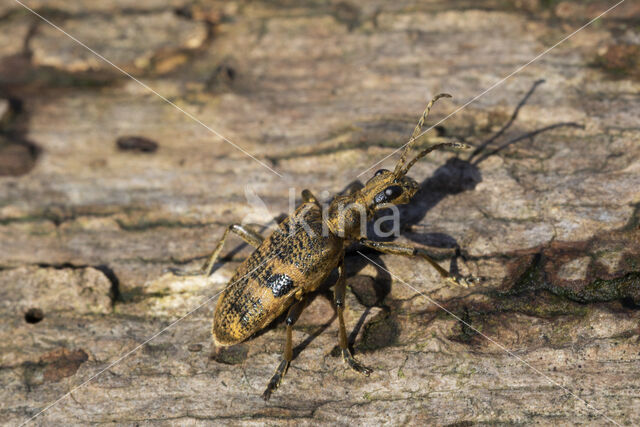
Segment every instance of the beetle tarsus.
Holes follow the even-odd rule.
[[[357,372],[364,374],[365,376],[369,376],[374,370],[363,365],[354,358],[351,353],[348,349],[342,349],[343,360],[348,364],[350,368]]]
[[[276,390],[280,384],[288,368],[289,364],[288,360],[282,360],[276,371],[269,382],[262,396],[265,401],[268,401],[271,396],[272,392]]]
[[[454,276],[452,275],[445,279],[454,285],[459,286],[465,288],[467,288],[479,282],[479,279],[476,278],[472,276],[465,277],[461,276]]]

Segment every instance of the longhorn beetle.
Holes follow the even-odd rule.
[[[455,142],[435,144],[421,151],[407,163],[407,157],[419,134],[433,104],[439,99],[451,95],[439,94],[429,102],[393,172],[382,168],[360,189],[354,189],[334,198],[327,211],[323,213],[321,204],[309,190],[302,190],[302,202],[293,213],[282,221],[277,229],[266,239],[249,227],[238,224],[229,225],[207,262],[195,273],[177,273],[181,275],[198,274],[210,275],[230,231],[257,249],[238,268],[218,300],[213,321],[212,333],[216,346],[229,346],[242,342],[265,327],[288,309],[286,320],[286,341],[283,358],[263,393],[263,398],[267,401],[280,384],[292,359],[292,328],[305,306],[307,296],[319,287],[337,266],[338,278],[335,285],[334,296],[339,324],[339,345],[344,361],[354,370],[367,376],[373,371],[356,360],[349,350],[343,313],[346,287],[344,264],[345,247],[354,242],[383,253],[419,257],[431,264],[441,276],[454,284],[467,287],[472,280],[452,276],[429,256],[424,249],[390,242],[372,241],[361,235],[362,212],[366,213],[365,221],[373,218],[376,211],[392,204],[407,204],[418,190],[418,183],[406,174],[419,159],[434,150],[446,147],[469,149],[467,145]]]

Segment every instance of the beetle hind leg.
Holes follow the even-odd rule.
[[[283,359],[277,368],[276,371],[269,382],[262,396],[265,401],[268,401],[271,395],[279,386],[283,378],[287,371],[290,362]]]
[[[346,282],[344,268],[344,258],[342,258],[339,264],[338,269],[339,276],[335,288],[335,303],[337,308],[339,325],[339,344],[344,362],[348,364],[350,368],[357,372],[361,373],[368,376],[374,371],[370,368],[365,366],[356,360],[349,349],[343,312],[344,308],[346,286]]]
[[[295,303],[289,310],[286,321],[286,338],[285,349],[283,355],[283,359],[278,366],[274,374],[270,380],[262,396],[265,401],[269,400],[271,395],[279,386],[288,369],[290,363],[293,357],[292,334],[292,328],[300,315],[307,301],[303,299]]]
[[[232,232],[240,237],[244,242],[258,248],[264,239],[259,233],[246,226],[239,224],[232,224],[228,226],[223,235],[205,264],[200,269],[196,270],[185,271],[173,268],[169,268],[168,271],[177,276],[197,276],[202,275],[209,276],[212,272],[216,261],[221,251],[228,236],[229,232]]]
[[[365,366],[355,359],[348,348],[346,348],[341,350],[342,352],[343,361],[349,365],[349,367],[355,371],[365,375],[365,376],[369,376],[373,371],[370,367]]]

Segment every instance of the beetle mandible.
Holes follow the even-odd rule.
[[[335,285],[334,298],[339,325],[339,345],[343,359],[353,370],[368,376],[373,371],[356,360],[349,349],[343,313],[344,309],[346,284],[344,265],[345,248],[354,241],[383,253],[419,257],[431,264],[442,277],[454,284],[468,286],[473,280],[452,276],[431,258],[424,249],[390,242],[372,241],[361,235],[362,211],[366,216],[365,220],[373,218],[375,212],[387,206],[408,203],[418,190],[419,184],[406,174],[416,162],[434,150],[446,147],[466,149],[471,147],[457,142],[439,143],[422,150],[411,160],[407,162],[407,157],[418,137],[433,104],[439,99],[451,95],[439,94],[429,102],[393,171],[381,169],[360,189],[354,189],[334,198],[325,213],[317,198],[308,190],[302,190],[302,202],[291,215],[285,218],[267,239],[247,226],[235,224],[229,225],[206,263],[196,274],[210,275],[229,232],[233,232],[256,249],[238,268],[218,300],[213,320],[212,333],[216,346],[230,346],[244,341],[273,321],[288,309],[286,320],[286,341],[282,359],[262,396],[266,401],[278,387],[288,368],[293,356],[292,339],[292,328],[305,306],[307,296],[319,287],[334,269],[338,268],[338,278]],[[175,272],[181,275],[195,274]]]

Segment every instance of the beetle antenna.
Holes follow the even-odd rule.
[[[444,97],[451,98],[451,95],[446,93],[440,93],[433,98],[428,104],[417,124],[409,141],[406,145],[404,150],[395,168],[394,175],[397,179],[401,174],[401,172],[406,161],[407,156],[418,137],[427,118],[434,103],[439,99]],[[404,169],[406,174],[406,172],[410,167],[410,166]],[[426,152],[423,156],[427,154]]]
[[[423,150],[414,158],[402,169],[399,176],[405,176],[409,170],[417,161],[431,152],[435,150],[444,148],[449,147],[457,149],[467,150],[473,148],[466,144],[458,142],[449,142],[443,143],[435,144]]]

